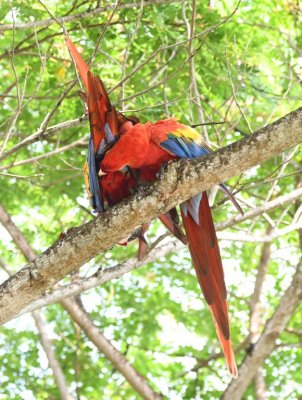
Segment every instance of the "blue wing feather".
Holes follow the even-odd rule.
[[[185,159],[196,158],[207,155],[211,153],[211,151],[205,147],[196,143],[192,140],[188,140],[184,138],[173,136],[175,135],[168,135],[168,139],[160,143],[160,146],[169,152],[181,158]]]
[[[95,211],[98,212],[103,212],[105,209],[102,201],[101,196],[98,177],[97,173],[96,160],[94,152],[94,146],[92,136],[90,136],[89,144],[88,149],[88,155],[87,159],[89,171],[89,181],[91,196],[91,204]]]
[[[185,159],[189,159],[196,158],[208,155],[212,153],[211,149],[204,145],[197,143],[190,138],[179,136],[172,133],[167,135],[168,139],[160,143],[161,147],[170,153],[181,158]],[[182,208],[185,215],[189,212],[195,222],[199,225],[199,208],[202,196],[202,194],[200,193],[182,204]],[[243,214],[241,207],[239,205],[226,186],[222,182],[219,186],[227,195],[231,200],[237,209]]]
[[[160,146],[169,152],[181,158],[185,159],[189,159],[201,157],[209,154],[212,152],[207,148],[202,146],[196,143],[192,140],[181,137],[176,136],[170,133],[167,140],[161,142]],[[188,211],[198,226],[199,224],[199,208],[202,197],[202,193],[199,193],[186,202],[182,204],[183,211],[186,215]]]

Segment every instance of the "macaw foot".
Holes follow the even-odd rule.
[[[138,240],[139,238],[138,258],[138,261],[142,261],[144,259],[148,252],[149,248],[148,244],[144,235],[147,231],[150,225],[151,224],[147,223],[141,226],[139,235]]]
[[[65,239],[68,234],[72,232],[72,231],[76,228],[72,227],[70,228],[65,231],[61,232],[58,239],[59,241]]]
[[[138,229],[137,229],[129,236],[125,238],[118,242],[118,244],[124,246],[128,245],[128,243],[138,238],[140,234],[141,230],[139,227]]]
[[[67,233],[67,231],[63,232],[61,232],[59,236],[58,240],[62,240],[66,237]]]

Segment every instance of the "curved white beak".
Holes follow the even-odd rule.
[[[107,174],[107,173],[104,172],[100,169],[98,173],[99,176],[103,176]]]

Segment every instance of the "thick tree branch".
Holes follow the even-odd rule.
[[[22,309],[16,316],[16,317],[48,305],[58,302],[67,297],[79,295],[82,292],[96,287],[111,280],[118,278],[134,269],[138,268],[148,263],[153,262],[166,255],[172,252],[178,251],[184,247],[182,243],[176,240],[173,240],[168,243],[151,251],[147,257],[141,261],[138,261],[136,257],[130,259],[122,263],[104,270],[100,267],[98,271],[89,277],[80,279],[67,285],[55,288],[52,292],[43,294],[42,296]],[[293,225],[277,231],[274,235],[266,235],[262,237],[257,237],[239,234],[226,234],[216,233],[219,239],[241,242],[261,243],[270,244],[273,240],[301,227],[301,223],[298,225]],[[220,224],[217,224],[218,230]]]
[[[189,161],[180,161],[170,164],[162,175],[161,179],[151,184],[111,210],[80,227],[74,228],[69,231],[64,239],[58,241],[32,262],[6,281],[0,287],[0,306],[1,310],[0,323],[4,323],[17,315],[23,307],[41,296],[43,292],[68,274],[79,267],[99,253],[111,247],[130,233],[142,223],[148,222],[157,216],[201,191],[205,190],[273,157],[281,152],[302,142],[302,111],[298,109],[272,124],[260,130],[254,134],[228,146],[203,159],[197,159]]]

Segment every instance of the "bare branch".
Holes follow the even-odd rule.
[[[38,129],[38,131],[29,136],[21,142],[16,145],[0,156],[0,162],[17,152],[21,149],[29,145],[38,141],[47,139],[49,137],[53,136],[55,132],[68,128],[68,129],[73,127],[78,126],[87,120],[87,115],[73,120],[66,121],[59,124],[48,127],[45,129],[43,126]]]
[[[137,392],[141,395],[143,399],[150,400],[159,400],[163,398],[160,394],[156,393],[149,385],[144,377],[138,373],[121,352],[115,348],[112,344],[100,331],[94,324],[85,310],[81,307],[78,304],[75,300],[69,299],[62,300],[63,307],[68,311],[72,318],[80,327],[93,344],[106,356],[115,367],[125,378]]]
[[[85,144],[89,144],[87,140],[88,136],[80,139],[65,146],[63,146],[49,152],[31,158],[18,161],[14,162],[11,163],[0,167],[0,171],[23,165],[30,163],[35,163],[43,159],[48,158],[71,149],[72,148]]]
[[[258,339],[260,335],[261,317],[261,307],[262,309],[260,298],[270,258],[271,253],[271,249],[270,242],[268,242],[263,245],[255,283],[254,287],[254,291],[250,301],[250,331],[251,343],[255,343]]]
[[[226,51],[226,57],[227,65],[228,75],[232,90],[234,100],[235,100],[236,105],[240,112],[251,134],[253,133],[253,131],[250,124],[243,111],[238,101],[236,91],[233,82],[231,74],[230,64],[227,50]]]
[[[106,6],[94,8],[94,9],[73,15],[62,17],[54,18],[38,21],[26,23],[12,24],[0,24],[0,32],[16,29],[17,30],[21,29],[25,29],[37,27],[44,27],[56,23],[64,24],[78,19],[83,20],[81,19],[87,18],[104,13],[115,8],[115,4]],[[178,0],[146,0],[145,6],[150,6],[160,4],[178,3]],[[139,3],[132,2],[134,3],[123,4],[118,7],[121,9],[132,9],[139,8]]]
[[[290,204],[294,202],[299,199],[302,195],[302,188],[297,188],[299,189],[294,190],[288,194],[281,196],[277,197],[277,198],[258,207],[250,210],[246,212],[243,216],[239,214],[232,218],[224,222],[222,222],[217,225],[217,229],[220,230],[230,227],[237,223],[239,223],[248,219],[251,219],[259,215],[261,215],[275,208],[281,207],[285,205]]]
[[[192,4],[191,23],[187,20],[185,9],[185,4],[183,0],[182,5],[182,11],[183,17],[187,30],[187,34],[189,42],[188,43],[189,66],[190,76],[190,80],[191,82],[190,87],[191,97],[193,97],[193,102],[196,106],[199,121],[199,125],[203,126],[202,127],[203,136],[208,143],[209,141],[206,125],[204,125],[205,121],[198,88],[195,71],[195,64],[194,57],[192,57],[193,53],[193,39],[195,35],[195,30],[196,8],[196,0],[192,0]]]
[[[53,348],[52,343],[48,335],[48,328],[41,315],[38,311],[32,311],[32,317],[34,318],[39,334],[41,343],[45,352],[47,356],[48,361],[54,376],[54,379],[59,390],[60,394],[62,400],[72,400],[73,398],[69,393],[66,381],[63,372],[57,359]]]
[[[250,333],[250,340],[253,345],[259,338],[261,334],[262,323],[263,323],[261,316],[263,315],[263,306],[261,300],[261,294],[266,276],[267,270],[271,255],[271,246],[269,241],[263,245],[260,259],[256,278],[254,287],[254,291],[250,301],[250,325],[249,329]],[[256,400],[266,400],[266,385],[261,366],[256,373],[254,381]],[[269,235],[272,229],[273,228],[269,227],[266,234]]]
[[[302,218],[300,222],[290,224],[290,225],[284,228],[274,230],[272,234],[262,236],[254,235],[247,233],[218,233],[217,235],[218,239],[224,239],[222,240],[232,241],[252,243],[268,243],[279,237],[283,236],[294,231],[298,230],[302,228]]]
[[[144,0],[141,0],[140,5],[139,14],[138,14],[134,30],[133,30],[128,42],[126,49],[125,48],[124,55],[122,65],[121,94],[121,98],[123,99],[125,96],[125,84],[126,68],[129,55],[129,52],[136,35],[137,35],[138,30],[141,23],[144,7]],[[123,100],[122,99],[121,101],[121,112],[125,112],[125,105]]]
[[[256,400],[267,400],[267,392],[265,380],[263,374],[262,368],[259,368],[259,369],[256,374],[255,377],[254,381],[255,389]]]

